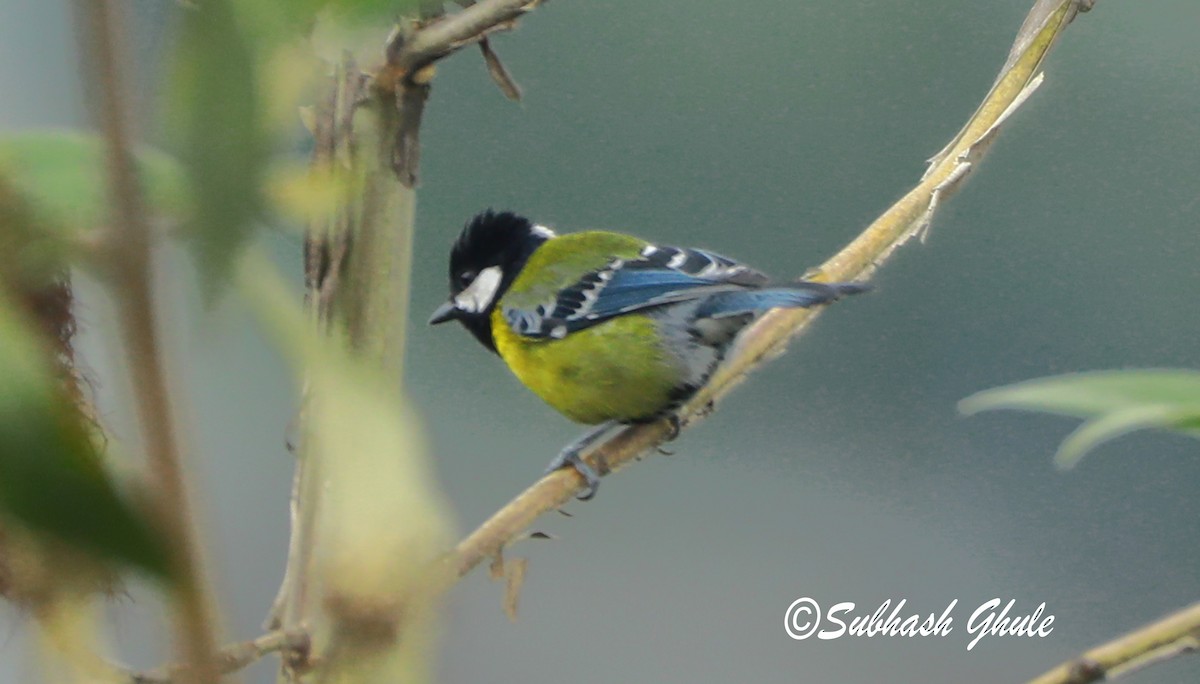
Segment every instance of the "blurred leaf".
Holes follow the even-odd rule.
[[[263,90],[258,100],[264,108],[264,121],[274,126],[283,120],[280,113],[289,109],[287,123],[293,123],[297,103],[293,100],[294,92],[327,73],[316,57],[323,58],[327,64],[341,61],[343,49],[355,52],[364,64],[376,64],[383,56],[384,42],[394,23],[402,18],[431,13],[433,8],[441,8],[445,3],[440,0],[319,0],[227,0],[244,37],[260,57],[259,70]]]
[[[961,401],[958,409],[968,414],[995,409],[1020,409],[1045,412],[1089,419],[1064,441],[1055,457],[1056,466],[1065,469],[1075,466],[1087,452],[1102,443],[1140,429],[1168,429],[1200,438],[1200,371],[1163,369],[1158,370],[1110,371],[1066,375],[1033,380],[980,392]]]
[[[130,564],[162,577],[167,573],[165,547],[144,519],[122,498],[101,465],[101,457],[76,407],[63,395],[59,381],[50,371],[34,337],[5,299],[0,301],[0,511],[29,527],[105,558]]]
[[[321,15],[343,23],[363,26],[371,24],[381,31],[378,42],[380,46],[389,28],[389,23],[402,17],[417,16],[420,7],[427,12],[446,5],[442,0],[290,0],[286,3],[275,0],[235,0],[234,8],[248,33],[257,43],[277,43],[305,35]]]
[[[1154,369],[1150,370],[1106,371],[1063,375],[1037,379],[983,391],[965,399],[958,405],[961,411],[970,414],[985,410],[1004,408],[1034,410],[1086,418],[1101,413],[1150,404],[1200,407],[1200,372],[1189,370]]]
[[[349,174],[336,172],[330,169],[307,165],[285,164],[271,170],[267,188],[274,209],[293,221],[303,224],[332,215],[337,209],[353,199],[349,194],[355,187]]]
[[[258,98],[262,104],[261,119],[273,149],[291,150],[297,158],[293,163],[306,164],[308,151],[313,143],[310,129],[305,126],[302,112],[323,96],[322,87],[327,83],[328,67],[305,41],[293,40],[264,52],[258,67],[259,83],[263,84]]]
[[[1086,422],[1064,440],[1055,456],[1055,465],[1062,470],[1074,468],[1086,453],[1103,443],[1137,430],[1159,428],[1164,429],[1185,428],[1188,421],[1200,420],[1200,407],[1183,408],[1152,404],[1144,406],[1132,407],[1104,414],[1097,418]]]
[[[39,233],[38,237],[64,247],[85,232],[106,224],[110,219],[103,141],[91,134],[68,130],[37,130],[0,137],[0,183],[14,194],[11,200],[21,202],[30,213],[25,226]],[[144,146],[135,150],[135,159],[151,215],[157,218],[181,219],[190,213],[189,195],[182,169],[174,159],[159,150]],[[7,204],[0,208],[4,217],[22,209]]]
[[[206,0],[187,10],[177,43],[170,103],[171,128],[180,142],[179,149],[196,196],[196,211],[188,234],[207,295],[214,296],[228,276],[233,257],[248,240],[260,210],[260,191],[267,149],[261,128],[256,70],[253,53],[229,0]]]
[[[440,0],[327,0],[323,2],[310,0],[312,4],[345,20],[361,22],[374,22],[391,21],[404,17],[413,17],[422,12],[434,12],[446,4]]]

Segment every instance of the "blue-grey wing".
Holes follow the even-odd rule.
[[[590,272],[570,286],[559,291],[553,300],[532,309],[505,308],[504,314],[509,325],[518,333],[526,336],[559,338],[622,314],[663,305],[703,298],[718,293],[760,287],[767,282],[766,276],[731,259],[704,250],[669,247],[647,246],[636,260],[615,259],[601,269]]]

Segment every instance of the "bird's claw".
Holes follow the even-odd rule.
[[[586,487],[583,493],[577,496],[578,500],[585,501],[590,499],[595,495],[600,483],[600,478],[596,471],[581,457],[579,450],[569,448],[564,450],[547,466],[545,474],[549,474],[562,468],[570,466],[584,478]]]
[[[669,433],[665,436],[664,441],[669,442],[675,440],[680,434],[682,430],[682,421],[678,414],[672,413],[666,416],[669,426]]]

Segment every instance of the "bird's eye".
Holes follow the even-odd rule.
[[[476,278],[477,274],[473,269],[467,269],[459,272],[459,278],[460,282],[465,283],[470,283]]]

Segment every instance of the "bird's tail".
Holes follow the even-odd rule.
[[[792,283],[754,290],[739,290],[716,294],[707,299],[697,311],[697,316],[713,318],[763,312],[775,308],[806,308],[832,302],[844,296],[865,292],[871,289],[870,285],[858,282],[836,283],[824,283],[800,280]]]

